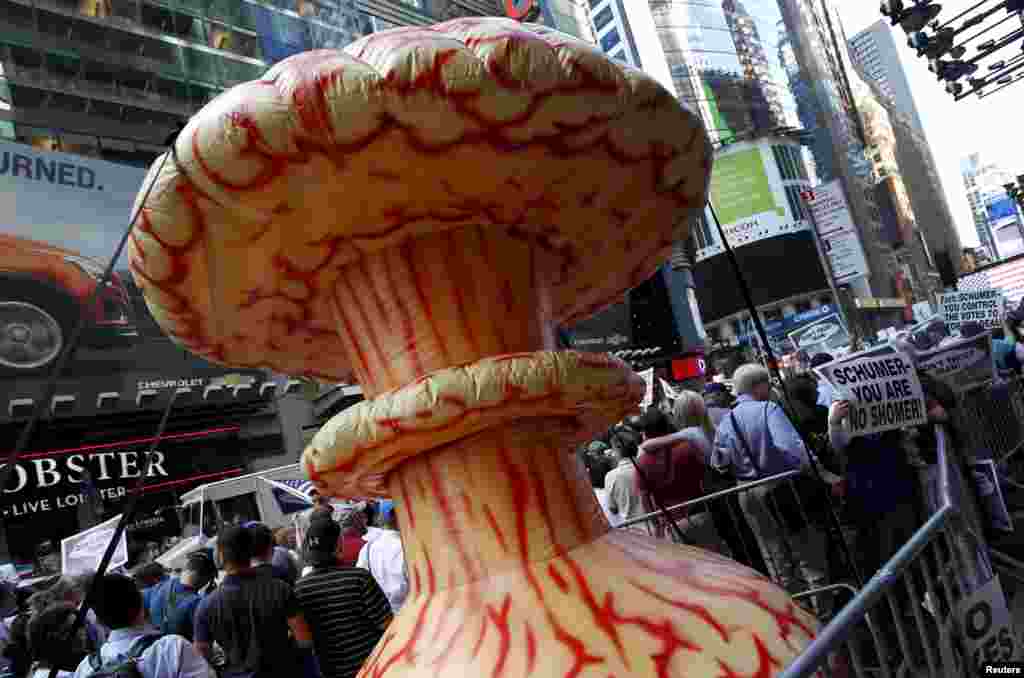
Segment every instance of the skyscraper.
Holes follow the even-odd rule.
[[[883,19],[879,21],[850,38],[851,55],[855,63],[867,81],[877,86],[878,92],[900,112],[911,119],[918,132],[924,134],[923,126],[918,113],[906,74],[902,65],[891,28]]]
[[[596,40],[606,54],[622,62],[638,68],[642,68],[640,57],[630,24],[626,16],[626,10],[622,0],[591,0],[590,4],[591,12],[591,21],[594,27]]]
[[[961,172],[980,245],[993,262],[1020,253],[1023,244],[1018,244],[1020,233],[1017,227],[1017,215],[1003,185],[1015,182],[1014,173],[997,163],[986,162],[981,153],[973,153],[961,160]]]
[[[768,57],[756,22],[740,0],[723,0],[722,7],[744,75],[747,80],[757,82],[768,104],[770,122],[782,127],[785,116],[780,88],[771,72]]]
[[[677,96],[703,117],[713,140],[727,142],[771,132],[784,124],[783,94],[776,79],[777,66],[769,61],[756,20],[739,1],[725,0],[720,4],[691,0],[648,0],[659,40],[669,67]],[[774,26],[774,20],[766,23]]]
[[[339,48],[368,33],[399,25],[424,25],[466,15],[504,15],[504,4],[498,0],[179,0],[50,0],[43,2],[0,0],[0,139],[100,157],[117,162],[147,165],[162,149],[163,141],[176,127],[221,92],[238,83],[259,78],[271,64],[294,53],[312,48]],[[549,0],[543,3],[541,21],[563,31],[592,41],[587,0]]]

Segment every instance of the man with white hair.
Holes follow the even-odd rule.
[[[738,395],[737,402],[731,413],[723,418],[717,430],[710,464],[719,472],[732,474],[740,482],[747,482],[792,470],[805,468],[809,464],[808,451],[780,405],[769,401],[772,389],[769,370],[758,364],[747,364],[738,368],[733,375],[734,388]],[[812,588],[824,585],[826,580],[826,535],[809,523],[797,527],[787,526],[778,508],[790,488],[783,486],[761,486],[739,493],[739,500],[761,549],[773,579],[793,594],[804,586]]]

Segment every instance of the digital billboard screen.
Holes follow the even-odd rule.
[[[760,240],[755,247],[736,248],[734,252],[740,267],[751,289],[755,305],[767,304],[798,295],[827,288],[828,284],[811,232],[803,231]],[[704,323],[713,322],[744,310],[746,306],[732,267],[726,255],[722,254],[699,261],[694,265],[693,272],[699,306]],[[801,262],[799,266],[786,266],[785,262]]]
[[[991,200],[986,203],[986,210],[990,228],[997,228],[1017,221],[1017,209],[1014,200],[1008,196],[1003,197]]]
[[[85,318],[78,351],[61,376],[58,393],[90,394],[89,398],[76,398],[67,415],[86,414],[99,393],[117,393],[117,399],[138,405],[141,390],[157,394],[182,387],[203,389],[228,371],[197,358],[171,342],[154,322],[127,269],[126,255],[116,262],[114,277],[101,286],[103,272],[129,224],[133,203],[146,175],[142,169],[69,154],[39,150],[27,145],[0,142],[0,383],[0,421],[14,416],[14,403],[34,400],[43,391],[44,381],[70,337],[78,317]],[[252,386],[265,375],[252,371],[244,373]]]

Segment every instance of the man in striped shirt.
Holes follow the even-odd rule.
[[[310,525],[306,540],[306,557],[313,569],[296,583],[295,592],[299,607],[312,632],[315,650],[323,678],[354,678],[392,620],[391,608],[382,590],[368,571],[342,565],[339,561],[341,527],[329,516],[316,516]]]

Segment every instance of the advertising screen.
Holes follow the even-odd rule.
[[[114,277],[101,287],[103,271],[129,224],[134,199],[144,180],[144,170],[79,156],[34,149],[30,146],[0,142],[0,391],[0,422],[15,416],[18,403],[31,402],[42,392],[44,379],[70,337],[77,318],[85,317],[78,352],[63,373],[58,394],[64,394],[68,415],[89,414],[100,393],[117,394],[105,404],[117,411],[118,403],[140,405],[141,391],[157,393],[180,387],[204,388],[227,371],[197,358],[170,342],[153,320],[127,269],[126,255],[116,262]],[[247,372],[251,393],[257,396],[262,373]]]
[[[245,471],[245,461],[236,426],[223,427],[168,434],[163,437],[148,469],[143,466],[146,453],[153,443],[153,438],[135,438],[118,442],[30,451],[19,460],[8,484],[3,490],[2,517],[10,557],[24,577],[58,573],[61,540],[93,527],[124,511],[127,500],[139,477],[148,470],[138,513],[127,529],[129,567],[166,547],[166,541],[180,535],[180,526],[173,507],[179,494],[200,484],[236,476]]]
[[[786,190],[796,190],[783,184],[772,153],[774,147],[764,144],[717,154],[714,163],[710,187],[710,202],[715,211],[705,210],[705,219],[709,227],[707,241],[698,241],[697,261],[725,252],[714,218],[716,214],[731,247],[738,249],[777,236],[806,230],[810,226],[804,219],[797,219],[788,205],[793,205]]]
[[[1004,196],[999,198],[993,199],[986,203],[986,210],[990,228],[997,228],[1014,222],[1018,219],[1016,206],[1014,200],[1008,196]]]
[[[740,268],[749,283],[756,306],[817,290],[826,290],[828,285],[811,232],[805,231],[768,238],[760,242],[757,247],[734,249]],[[696,262],[693,272],[699,306],[704,322],[710,323],[743,310],[745,306],[738,282],[726,255],[722,254]],[[784,275],[780,275],[779,262],[800,261],[802,265],[788,267]]]

